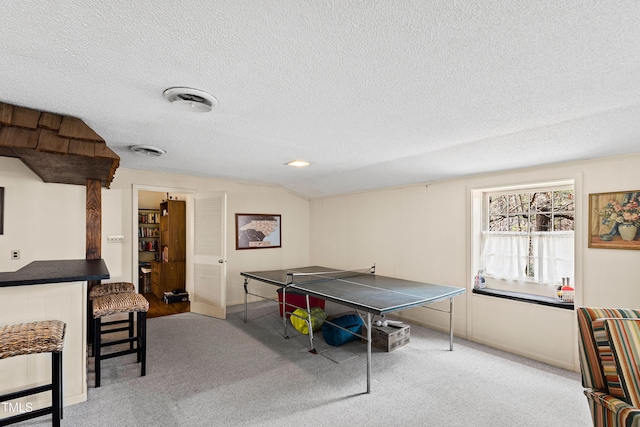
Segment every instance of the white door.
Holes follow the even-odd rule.
[[[192,312],[224,319],[226,315],[226,193],[221,192],[201,193],[191,195],[190,209],[187,216],[189,233],[191,237],[187,257],[187,281],[191,297],[190,307]]]

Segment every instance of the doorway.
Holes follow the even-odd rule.
[[[164,209],[163,200],[171,199],[185,201],[186,215],[185,243],[186,247],[183,287],[187,292],[189,300],[188,311],[222,319],[226,318],[226,214],[227,196],[225,191],[199,192],[192,189],[172,188],[134,184],[132,190],[132,213],[133,237],[138,235],[138,207],[145,207],[139,201],[139,196],[151,198],[145,203],[153,207],[159,199],[162,204],[160,215]],[[133,274],[135,278],[139,269],[139,252],[138,242],[135,238],[132,247]],[[160,260],[171,258],[171,251],[166,255],[162,247],[160,249]],[[164,309],[169,308],[165,305],[160,305]],[[168,224],[163,220],[161,226]],[[165,304],[160,297],[160,304]],[[174,314],[171,309],[167,314]],[[157,267],[157,263],[152,261],[153,265]],[[181,311],[188,309],[182,306]],[[154,287],[152,282],[152,292]]]
[[[186,220],[183,213],[178,224],[173,223],[168,235],[167,230],[162,231],[161,223],[167,220],[168,216],[163,219],[163,215],[167,215],[166,208],[166,201],[176,202],[182,204],[186,203],[186,195],[169,190],[163,191],[144,189],[137,189],[137,196],[137,218],[138,258],[136,271],[138,279],[138,290],[149,302],[148,318],[158,317],[187,312],[191,311],[189,297],[186,291],[186,282],[184,274],[184,256],[185,250],[181,250],[181,259],[176,262],[162,264],[166,259],[167,239],[175,240],[173,235],[177,233],[181,234],[180,239],[184,246],[186,239]],[[176,294],[165,297],[163,291],[176,289]],[[181,274],[174,278],[176,271],[171,271],[167,268],[181,270]],[[159,289],[160,282],[166,289]],[[183,293],[177,293],[177,289],[183,289]],[[171,277],[160,277],[168,273]]]

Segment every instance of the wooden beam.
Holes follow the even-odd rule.
[[[50,130],[58,131],[60,127],[62,120],[62,116],[46,112],[43,112],[38,123],[38,127]]]
[[[0,130],[0,146],[7,147],[16,147],[33,149],[36,148],[39,137],[40,130],[38,129],[33,130],[16,127],[3,126]]]
[[[14,151],[11,147],[5,147],[1,145],[0,146],[0,156],[7,157],[17,157]],[[3,131],[2,132],[3,127],[4,126],[0,125],[0,135],[1,135]],[[2,105],[0,102],[0,116],[2,113]]]
[[[40,116],[40,112],[32,109],[21,107],[14,106],[12,121],[12,125],[14,126],[31,129],[37,129],[38,123]]]
[[[74,117],[64,116],[60,125],[59,134],[62,137],[66,137],[72,139],[77,139],[104,142],[104,140],[94,131],[81,120]]]
[[[0,101],[0,156],[19,158],[45,182],[49,182],[79,185],[86,185],[87,180],[99,180],[105,188],[109,188],[120,162],[119,156],[107,147],[103,139],[80,119],[8,104]]]
[[[37,147],[37,151],[49,153],[62,154],[68,154],[69,150],[69,140],[65,138],[60,138],[57,133],[51,130],[43,129],[40,131],[40,135]]]
[[[88,179],[86,186],[86,259],[101,259],[101,184],[100,180]]]
[[[118,155],[114,152],[104,143],[96,143],[95,146],[95,157],[107,158],[108,159],[116,160],[119,162],[120,159]]]
[[[8,126],[11,125],[12,118],[13,112],[13,106],[9,104],[3,103],[0,102],[0,124]]]
[[[69,154],[78,155],[91,158],[95,157],[95,147],[96,143],[87,141],[75,140],[70,140],[69,149]]]

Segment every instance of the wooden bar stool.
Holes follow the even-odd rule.
[[[100,387],[101,370],[101,360],[137,353],[137,363],[141,363],[141,376],[146,376],[146,315],[149,308],[149,303],[141,294],[135,293],[119,293],[96,298],[93,302],[93,316],[94,332],[93,345],[95,361],[95,387]],[[135,337],[130,337],[123,339],[102,342],[102,325],[101,321],[103,317],[110,316],[119,313],[129,313],[130,322],[129,329],[132,330],[133,326],[133,313],[137,313],[137,333]],[[102,347],[125,343],[130,343],[130,349],[106,354],[102,354]]]
[[[48,391],[52,392],[51,406],[2,419],[0,421],[0,426],[8,425],[44,415],[51,414],[53,426],[59,426],[63,415],[63,398],[62,355],[65,331],[66,326],[64,322],[56,320],[48,320],[4,326],[0,326],[0,359],[23,355],[43,353],[52,353],[52,366],[51,383],[6,394],[0,396],[0,403],[31,395]]]
[[[104,283],[93,286],[89,292],[88,297],[88,315],[90,316],[93,311],[93,301],[97,298],[107,295],[122,293],[130,293],[135,292],[135,287],[133,283],[129,282],[113,282],[111,283]],[[127,324],[127,327],[113,328],[107,330],[103,330],[102,334],[107,333],[117,332],[129,329],[129,338],[133,337],[133,313],[129,313],[129,320],[119,320],[103,323],[102,326],[109,326],[114,325]],[[89,319],[88,330],[88,342],[93,343],[93,321]],[[91,354],[93,357],[93,348],[92,348]],[[131,344],[131,349],[133,349],[133,344]]]

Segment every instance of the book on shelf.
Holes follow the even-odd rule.
[[[148,251],[150,252],[154,252],[158,251],[158,241],[154,240],[150,240],[152,241],[143,241],[139,242],[139,251],[144,252]]]
[[[142,226],[138,228],[138,237],[141,238],[158,238],[160,230],[156,226],[155,228],[147,227]]]
[[[157,211],[152,213],[139,213],[139,223],[146,224],[155,224],[159,223],[159,219],[160,215]]]

